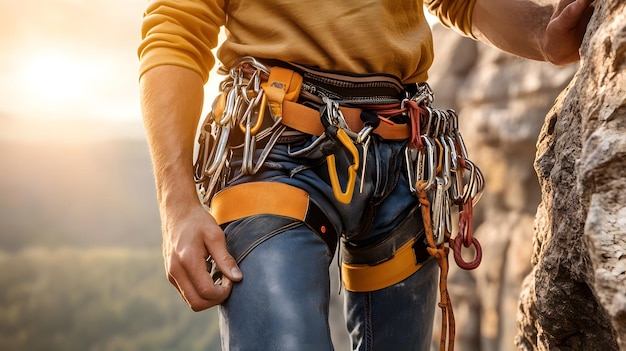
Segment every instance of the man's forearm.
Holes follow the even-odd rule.
[[[194,139],[198,121],[201,113],[203,100],[203,85],[201,76],[197,73],[188,69],[176,66],[159,66],[148,71],[141,77],[141,105],[148,142],[153,163],[158,199],[161,208],[170,205],[188,206],[198,199],[195,190],[192,163]]]
[[[489,43],[509,53],[530,59],[541,60],[546,59],[542,51],[541,42],[545,34],[546,27],[555,9],[555,1],[537,0],[478,0],[474,6],[472,21],[472,32],[478,39]]]

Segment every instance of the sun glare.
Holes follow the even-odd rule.
[[[32,57],[23,63],[22,82],[25,89],[33,94],[32,98],[36,101],[44,101],[47,103],[67,103],[74,99],[78,98],[85,87],[88,73],[86,69],[78,59],[59,53],[52,52],[37,55]]]

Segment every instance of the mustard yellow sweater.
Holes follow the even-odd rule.
[[[227,67],[241,56],[249,55],[259,58],[275,59],[328,69],[358,73],[382,73],[393,74],[407,83],[426,81],[428,69],[433,61],[432,35],[424,14],[424,5],[446,25],[471,37],[471,16],[475,0],[245,0],[150,0],[145,13],[142,26],[142,42],[139,48],[140,74],[158,65],[171,64],[189,68],[199,73],[207,81],[209,72],[216,62],[210,50],[217,46],[220,27],[225,25],[227,38],[218,51],[218,59]]]

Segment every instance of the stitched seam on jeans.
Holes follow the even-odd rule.
[[[286,230],[294,228],[302,224],[303,223],[299,221],[295,221],[291,223],[281,227],[267,234],[262,236],[251,244],[248,249],[244,250],[239,257],[236,262],[239,263],[255,248],[262,243],[267,240],[277,235],[286,231]]]
[[[372,313],[371,300],[371,295],[369,292],[364,294],[364,303],[365,325],[364,324],[365,349],[366,351],[373,350],[373,337],[371,311]]]

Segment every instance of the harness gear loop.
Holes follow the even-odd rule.
[[[280,67],[273,67],[266,82],[260,83],[263,90],[267,96],[267,100],[269,105],[271,114],[274,118],[283,117],[283,101],[296,101],[300,93],[303,79],[301,75],[291,70]]]

